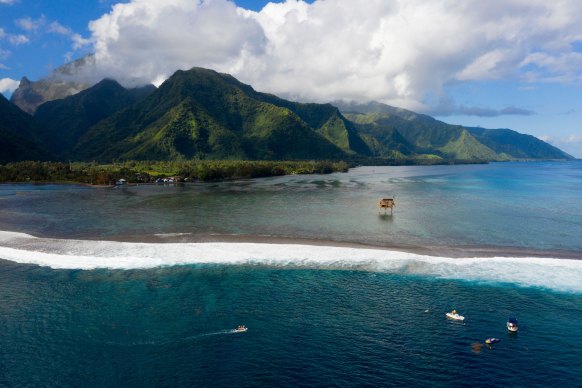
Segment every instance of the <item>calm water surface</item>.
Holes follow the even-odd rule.
[[[486,165],[403,167],[360,167],[345,174],[293,176],[212,184],[193,184],[185,186],[141,186],[118,189],[95,189],[73,186],[0,185],[0,229],[67,238],[114,238],[118,236],[136,235],[144,239],[149,235],[165,233],[265,235],[356,242],[381,245],[440,246],[483,246],[582,251],[582,203],[579,192],[582,185],[582,162],[497,163]],[[394,194],[397,204],[393,216],[379,214],[376,205],[378,198]]]

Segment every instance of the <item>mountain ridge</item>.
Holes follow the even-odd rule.
[[[448,124],[438,120],[430,116],[376,102],[364,104],[346,103],[341,101],[337,101],[338,108],[349,118],[360,124],[373,125],[379,130],[396,130],[422,153],[431,153],[444,158],[451,157],[459,159],[470,159],[481,158],[486,160],[555,159],[574,159],[571,155],[531,135],[522,134],[509,129],[487,129]]]
[[[149,149],[159,157],[244,158],[268,159],[339,158],[345,156],[341,150],[315,131],[291,109],[263,101],[269,99],[228,75],[222,75],[211,70],[196,68],[187,71],[178,71],[142,102],[131,108],[120,112],[91,128],[81,140],[76,150],[85,158],[107,159],[113,157],[113,153],[126,157],[141,159],[149,157],[145,150]],[[107,149],[101,151],[95,147],[87,151],[87,146],[98,143],[105,133],[108,140]],[[188,142],[201,151],[195,155],[180,151]],[[149,132],[152,139],[157,137],[158,143],[148,145],[146,140],[140,132]],[[237,150],[233,156],[231,150]]]
[[[395,160],[431,159],[481,161],[535,159],[573,159],[570,155],[532,136],[505,129],[486,129],[447,124],[429,116],[375,102],[367,104],[320,104],[289,101],[274,95],[257,91],[230,75],[203,68],[194,68],[176,72],[158,88],[151,86],[139,89],[126,89],[116,81],[106,79],[79,93],[41,104],[32,118],[7,101],[0,105],[11,116],[19,116],[21,131],[40,157],[56,160],[102,161],[129,160],[240,159],[269,160],[352,159],[381,158]],[[17,157],[13,154],[5,160]]]
[[[40,141],[39,136],[40,131],[32,117],[10,102],[0,93],[0,163],[5,163],[13,161],[34,160],[49,160],[51,156]]]

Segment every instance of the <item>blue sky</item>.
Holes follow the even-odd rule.
[[[96,77],[111,76],[128,85],[149,82],[160,83],[177,69],[202,66],[230,73],[259,90],[299,100],[325,102],[340,99],[364,101],[375,100],[429,114],[449,123],[496,128],[509,128],[541,138],[578,157],[582,157],[582,29],[582,4],[577,0],[549,3],[533,0],[527,4],[518,0],[483,2],[475,0],[333,0],[305,2],[294,0],[272,3],[256,0],[237,0],[238,11],[230,0],[136,0],[121,2],[113,0],[74,1],[0,0],[0,92],[9,95],[23,75],[35,81],[45,76],[55,67],[89,53],[96,53],[97,65],[92,71]]]

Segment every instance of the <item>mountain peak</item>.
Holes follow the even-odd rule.
[[[19,87],[21,86],[23,87],[28,85],[32,82],[25,76],[20,80]]]

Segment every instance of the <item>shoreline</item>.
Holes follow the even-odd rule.
[[[311,239],[302,237],[243,235],[202,234],[175,234],[169,233],[162,236],[158,235],[148,236],[147,240],[140,236],[117,236],[110,239],[110,241],[144,243],[237,243],[293,245],[301,245],[346,248],[393,251],[437,257],[457,258],[496,257],[528,257],[582,260],[582,252],[570,251],[559,251],[512,247],[480,246],[419,246],[396,244],[386,244],[380,245],[351,241],[346,241]]]
[[[501,257],[524,258],[544,258],[582,260],[582,252],[562,250],[545,250],[529,248],[489,246],[421,246],[397,244],[373,244],[354,241],[346,241],[315,239],[301,237],[233,234],[201,234],[174,232],[145,235],[88,236],[78,236],[67,238],[56,236],[36,235],[26,232],[14,232],[18,233],[25,233],[37,238],[62,240],[93,241],[104,241],[126,243],[157,244],[193,244],[216,243],[261,244],[288,245],[298,245],[319,247],[348,248],[381,251],[391,251],[435,257],[454,258],[486,258]]]

